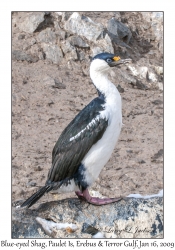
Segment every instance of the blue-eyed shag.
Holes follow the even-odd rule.
[[[116,66],[130,62],[130,59],[122,59],[118,56],[108,53],[101,53],[93,57],[90,67],[90,77],[98,92],[98,96],[89,103],[69,124],[63,131],[55,145],[52,152],[52,166],[48,173],[46,184],[24,202],[21,207],[25,206],[30,207],[44,195],[44,193],[52,190],[56,190],[60,193],[75,191],[76,195],[90,203],[97,205],[101,205],[115,202],[121,199],[120,197],[116,198],[106,198],[102,199],[90,196],[88,189],[95,181],[98,177],[102,169],[108,161],[114,149],[120,133],[122,125],[122,108],[121,97],[115,85],[108,79],[108,75],[110,67]]]

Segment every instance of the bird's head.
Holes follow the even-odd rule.
[[[111,67],[117,66],[121,64],[125,64],[131,62],[131,59],[122,59],[118,56],[110,53],[100,53],[93,57],[91,63],[90,70],[92,70],[96,72],[103,73],[107,73]]]

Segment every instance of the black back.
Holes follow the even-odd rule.
[[[81,163],[84,157],[90,149],[103,135],[108,125],[108,120],[101,118],[97,120],[98,113],[104,109],[102,105],[106,103],[105,102],[102,96],[96,98],[87,105],[70,123],[64,130],[60,136],[53,149],[52,156],[52,166],[48,174],[48,178],[46,184],[53,182],[59,182],[67,178],[71,178],[76,172]],[[75,138],[71,140],[69,139],[81,132],[82,131],[81,135],[80,135]],[[87,125],[94,119],[96,121],[87,128]]]

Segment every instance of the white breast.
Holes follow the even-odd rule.
[[[92,147],[85,157],[82,162],[84,165],[86,169],[85,178],[88,184],[91,185],[98,177],[102,169],[109,159],[113,151],[117,141],[120,134],[122,123],[121,99],[119,92],[113,84],[114,89],[112,90],[111,95],[106,98],[105,110],[101,111],[100,116],[107,119],[108,121],[108,126],[104,134],[100,140],[95,144]]]

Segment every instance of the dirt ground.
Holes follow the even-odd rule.
[[[12,201],[23,200],[27,198],[35,192],[38,188],[45,184],[48,171],[51,166],[51,155],[53,147],[63,130],[79,111],[89,103],[97,94],[88,73],[87,75],[82,71],[81,62],[79,61],[68,64],[57,65],[53,64],[46,60],[40,60],[32,63],[25,61],[12,60],[12,65]],[[90,189],[98,192],[104,196],[110,197],[121,196],[126,196],[132,193],[139,193],[143,195],[158,193],[163,187],[163,92],[155,88],[141,89],[137,88],[117,78],[117,69],[114,69],[116,75],[114,83],[117,87],[119,83],[124,90],[121,94],[122,98],[123,125],[119,140],[109,161],[102,171],[98,179]],[[18,38],[22,33],[15,25],[12,30],[12,38],[13,48],[20,48],[22,40]],[[68,197],[75,197],[74,193],[59,195],[48,193],[37,203],[58,199],[62,199]],[[160,65],[160,59],[158,55],[151,59],[158,65]],[[101,18],[92,13],[88,15],[95,20]],[[59,80],[59,86],[55,87],[54,79]],[[147,66],[147,55],[143,59]],[[37,35],[33,33],[30,37]]]

